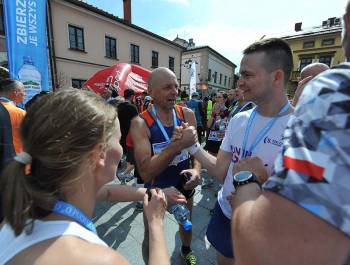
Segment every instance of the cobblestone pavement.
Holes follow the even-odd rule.
[[[118,203],[114,204],[104,202],[97,205],[95,211],[93,220],[97,228],[98,234],[108,245],[119,252],[128,259],[131,264],[136,265],[143,265],[141,246],[143,239],[144,228],[142,211],[135,209],[136,202]],[[216,264],[215,257],[215,251],[207,241],[205,237],[206,228],[210,219],[210,210],[214,207],[216,200],[216,193],[219,188],[215,182],[214,186],[208,189],[196,188],[196,193],[194,197],[194,206],[192,219],[193,223],[193,237],[191,246],[197,257],[197,265],[209,265]],[[178,231],[178,225],[172,215],[167,212],[165,216],[164,229],[167,246],[171,260],[171,264],[176,265],[184,264],[179,254],[181,243],[180,237]],[[204,180],[208,179],[206,172],[202,172],[202,176]],[[118,179],[114,182],[118,183]]]

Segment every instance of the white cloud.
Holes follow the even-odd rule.
[[[264,35],[260,31],[237,27],[223,23],[210,23],[212,24],[192,25],[188,25],[178,28],[174,28],[170,29],[163,34],[161,34],[172,41],[177,35],[181,38],[186,39],[193,38],[196,46],[202,46],[207,45],[214,49],[221,54],[226,57],[238,66],[242,57],[242,51],[250,44],[259,39]]]

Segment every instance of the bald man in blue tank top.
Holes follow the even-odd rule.
[[[138,118],[134,119],[131,124],[131,134],[135,147],[134,151],[136,164],[147,188],[160,188],[175,187],[186,196],[188,209],[192,211],[195,188],[200,182],[200,165],[197,161],[192,160],[186,148],[192,146],[197,140],[196,129],[196,119],[193,111],[185,107],[176,106],[176,101],[178,94],[178,83],[175,74],[167,68],[162,67],[154,70],[151,74],[149,80],[148,91],[153,100],[153,104],[152,108],[141,113]],[[181,254],[187,265],[196,265],[196,258],[190,247],[192,236],[192,231],[186,231],[179,225],[179,231],[182,243]],[[180,126],[189,127],[184,129],[182,139],[174,143],[170,141],[175,126]],[[148,232],[146,222],[145,224],[145,235],[143,243],[143,255],[146,265],[148,257]]]

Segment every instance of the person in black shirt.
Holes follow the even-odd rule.
[[[121,173],[121,179],[125,179],[126,181],[130,181],[134,176],[129,173],[134,169],[132,154],[128,150],[126,143],[126,139],[129,131],[131,120],[138,115],[137,107],[131,103],[132,99],[134,95],[134,91],[130,89],[125,89],[124,94],[125,102],[119,104],[117,108],[118,116],[120,123],[121,135],[120,144],[122,145],[124,154],[126,154],[127,167],[123,173]]]

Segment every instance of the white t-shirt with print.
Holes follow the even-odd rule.
[[[231,219],[232,213],[232,209],[227,197],[234,191],[232,169],[234,164],[238,162],[242,155],[242,147],[246,126],[253,109],[236,114],[230,121],[223,141],[220,147],[221,150],[232,153],[232,158],[223,186],[218,194],[218,202],[223,212],[227,218]],[[271,175],[275,159],[280,151],[283,144],[282,139],[284,130],[292,113],[278,117],[273,126],[256,146],[252,153],[247,153],[245,156],[259,157],[263,162],[267,170],[269,175]],[[252,124],[248,138],[246,147],[249,148],[259,132],[268,124],[272,117],[264,117],[257,112]]]

